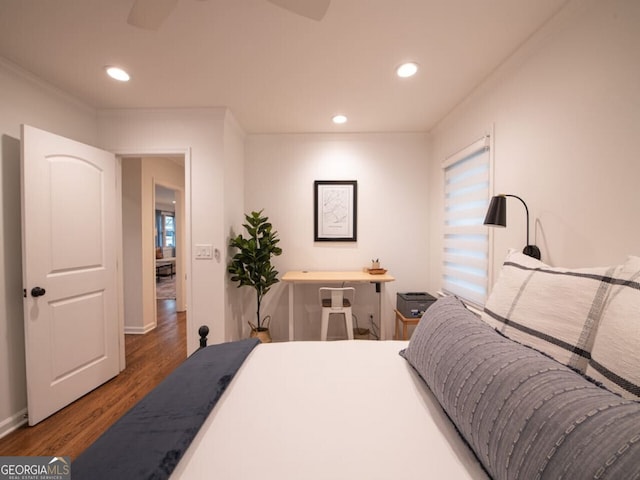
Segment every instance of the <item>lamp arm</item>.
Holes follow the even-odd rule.
[[[526,245],[530,245],[529,238],[529,211],[527,206],[523,199],[516,195],[510,194],[505,194],[506,197],[512,197],[518,199],[524,206],[526,214]]]

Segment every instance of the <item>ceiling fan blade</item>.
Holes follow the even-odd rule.
[[[324,17],[328,9],[331,0],[268,0],[269,2],[294,13],[314,20],[319,21]]]
[[[127,21],[130,25],[149,30],[158,30],[161,25],[174,9],[178,0],[136,0],[129,14]]]

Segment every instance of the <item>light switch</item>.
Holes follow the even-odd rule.
[[[213,259],[213,248],[211,244],[195,244],[195,259]]]

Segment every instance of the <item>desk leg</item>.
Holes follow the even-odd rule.
[[[289,307],[289,329],[288,327],[289,335],[289,341],[294,341],[294,282],[289,283],[289,284],[289,293],[288,297]]]
[[[385,326],[383,320],[383,307],[384,287],[384,283],[380,282],[376,282],[376,291],[378,295],[378,310],[379,328],[379,332],[380,340],[385,340],[386,336]]]
[[[379,305],[379,313],[381,329],[381,339],[384,340],[388,339],[386,324],[384,320],[384,307],[385,289],[385,285],[381,283],[381,291],[379,295],[380,296]]]

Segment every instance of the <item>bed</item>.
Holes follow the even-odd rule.
[[[259,344],[254,338],[200,349],[83,453],[72,465],[73,478],[272,479],[401,479],[405,478],[506,479],[563,478],[640,479],[640,258],[632,257],[624,265],[571,270],[551,267],[513,252],[507,258],[481,319],[453,296],[440,299],[425,312],[410,341],[353,341]]]
[[[409,479],[421,476],[427,466],[434,478],[479,479],[486,477],[475,455],[462,440],[427,387],[399,353],[407,342],[338,341],[334,342],[296,342],[260,345],[254,349],[240,371],[237,379],[210,415],[171,477],[178,479],[206,478],[213,469],[220,478],[303,479]]]
[[[152,478],[195,479],[215,478],[232,479],[266,479],[415,478],[427,465],[436,478],[478,479],[487,478],[482,467],[417,373],[399,354],[409,343],[401,341],[376,342],[368,341],[301,342],[259,344],[255,339],[205,347],[195,354],[77,459],[72,466],[73,478]],[[210,410],[209,399],[218,400]]]

